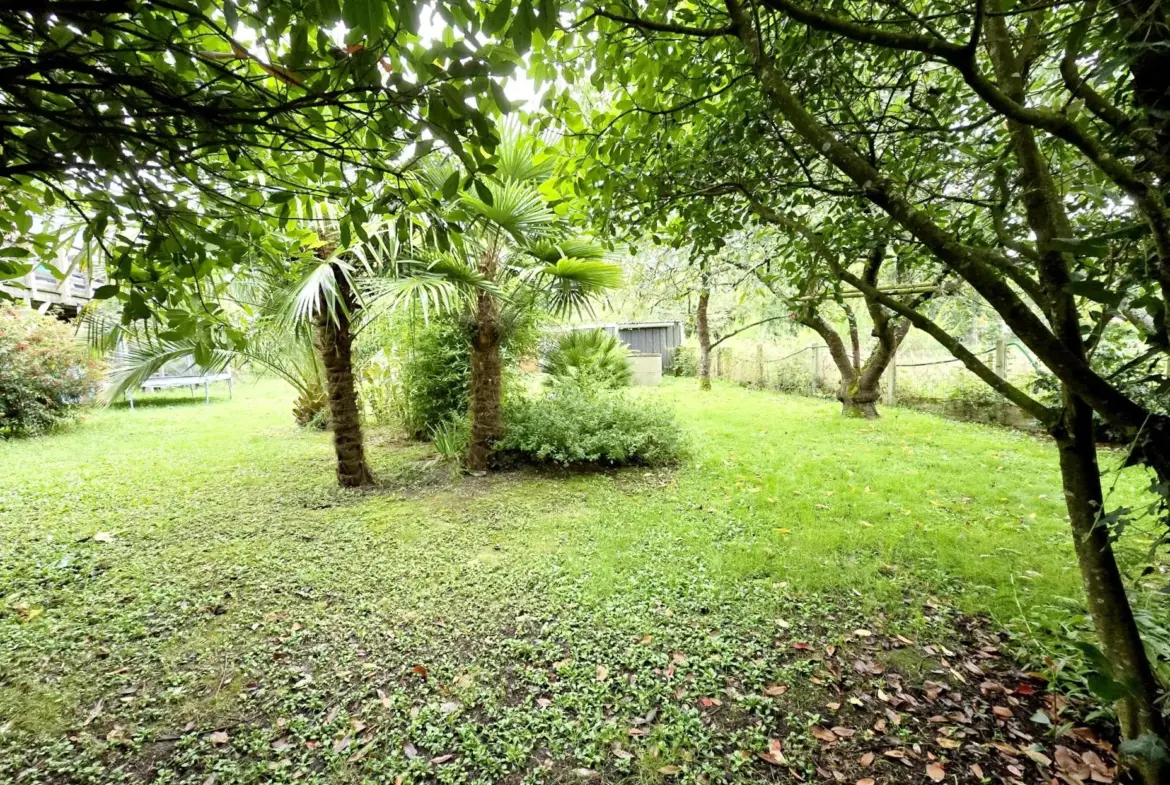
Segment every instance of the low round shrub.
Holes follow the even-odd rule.
[[[600,329],[570,331],[558,337],[555,344],[542,363],[542,369],[547,375],[550,386],[566,383],[603,389],[615,389],[629,386],[632,379],[628,350],[617,338]]]
[[[91,357],[87,348],[76,336],[73,328],[53,317],[22,306],[0,305],[0,437],[29,436],[44,433],[71,419],[79,405],[92,396],[102,384],[104,366]]]
[[[697,377],[699,372],[699,356],[697,347],[685,345],[679,345],[674,350],[670,365],[670,373],[677,377]]]
[[[577,387],[567,385],[539,398],[513,400],[505,406],[506,433],[495,447],[498,456],[505,462],[516,461],[536,464],[621,466],[628,465],[659,465],[675,462],[685,454],[685,437],[670,411],[657,404],[641,401],[616,392],[589,393]]]

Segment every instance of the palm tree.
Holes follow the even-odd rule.
[[[472,270],[452,269],[441,261],[427,262],[400,258],[396,222],[386,219],[363,228],[364,240],[345,246],[338,243],[336,226],[324,221],[321,233],[305,238],[303,251],[277,263],[255,266],[250,275],[233,283],[230,302],[245,316],[242,347],[207,350],[195,339],[164,340],[143,330],[128,335],[121,327],[96,331],[107,346],[123,340],[129,348],[119,356],[106,396],[111,400],[142,383],[172,359],[192,358],[205,370],[215,373],[234,361],[258,364],[291,384],[299,395],[293,409],[299,424],[320,423],[323,404],[326,408],[337,460],[337,478],[341,487],[361,487],[375,482],[366,460],[353,363],[353,343],[362,329],[380,315],[409,300],[421,304],[424,311],[458,308],[482,282]]]
[[[508,324],[514,323],[519,309],[543,308],[560,315],[583,310],[594,296],[621,283],[621,269],[608,262],[603,248],[575,232],[569,222],[559,214],[541,186],[550,186],[554,162],[547,142],[508,125],[498,151],[496,172],[461,193],[445,217],[462,226],[462,232],[453,239],[450,251],[432,254],[432,265],[440,262],[445,270],[464,269],[464,274],[477,276],[485,285],[477,287],[471,309],[470,437],[465,462],[469,472],[486,472],[493,442],[503,434],[501,346]],[[438,190],[459,177],[450,160],[432,166],[421,176]]]

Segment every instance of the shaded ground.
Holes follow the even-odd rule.
[[[1045,694],[1045,683],[1019,671],[1000,630],[1012,616],[1051,612],[1052,597],[1079,598],[1050,452],[1028,437],[899,411],[874,424],[842,421],[831,405],[728,389],[701,398],[680,384],[651,395],[676,406],[694,433],[694,460],[674,471],[571,475],[526,472],[477,479],[455,478],[424,448],[375,432],[370,453],[386,488],[363,496],[333,489],[327,436],[293,429],[286,394],[266,383],[213,405],[108,412],[49,440],[0,445],[0,782],[294,782],[874,782],[1108,780],[1114,777],[1107,729],[1085,726],[1086,705]]]

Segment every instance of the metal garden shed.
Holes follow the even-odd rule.
[[[682,344],[684,338],[682,322],[678,321],[661,321],[653,322],[601,323],[574,325],[564,329],[573,330],[601,329],[616,337],[634,353],[657,354],[661,356],[664,371],[670,367],[674,349]]]

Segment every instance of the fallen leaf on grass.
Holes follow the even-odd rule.
[[[454,758],[454,754],[445,754],[432,758],[430,761],[431,764],[438,765],[448,762]]]
[[[766,696],[773,697],[778,697],[783,695],[787,692],[788,688],[786,685],[771,685],[765,688],[764,693]]]
[[[607,681],[609,676],[609,672],[608,668],[604,665],[598,665],[596,671],[596,679],[601,682]]]
[[[404,753],[408,760],[412,760],[418,757],[418,752],[415,746],[410,741],[406,741],[403,746]]]
[[[945,749],[949,749],[953,750],[961,748],[961,743],[955,740],[939,736],[935,741],[937,745]]]
[[[115,541],[115,535],[110,532],[98,532],[93,535],[92,539],[97,542],[106,543],[111,543]]]
[[[863,754],[859,760],[859,765],[863,768],[867,768],[871,766],[874,760],[875,756],[873,752],[867,752]]]
[[[834,732],[815,724],[810,730],[811,734],[820,741],[827,743],[832,743],[838,740]]]
[[[658,773],[665,775],[676,775],[682,771],[682,767],[675,765],[667,765],[659,768]]]
[[[944,780],[946,776],[945,768],[939,763],[931,763],[926,766],[926,774],[933,782],[940,782]]]
[[[86,716],[85,720],[83,722],[83,727],[90,725],[102,713],[104,700],[99,699]]]
[[[355,753],[349,757],[349,762],[354,763],[360,760],[375,746],[377,739],[373,739],[368,742]]]
[[[1040,751],[1033,749],[1024,749],[1022,753],[1037,763],[1043,766],[1048,766],[1052,764],[1052,759],[1051,759]]]
[[[428,669],[422,665],[417,664],[412,667],[412,671],[423,679],[427,679],[429,674]]]
[[[782,742],[776,739],[772,739],[769,743],[769,747],[767,751],[756,754],[762,760],[773,765],[780,766],[785,765],[787,762],[782,752]]]
[[[1001,706],[993,706],[992,709],[993,713],[999,717],[1007,719],[1012,717],[1013,713],[1009,708]]]
[[[856,785],[875,785],[875,780],[872,778],[862,778],[857,781]]]
[[[220,745],[228,743],[229,737],[225,731],[215,731],[208,736],[208,740],[214,745]]]
[[[835,726],[831,729],[832,733],[841,738],[847,738],[851,737],[855,734],[855,730],[848,728],[839,726]]]

